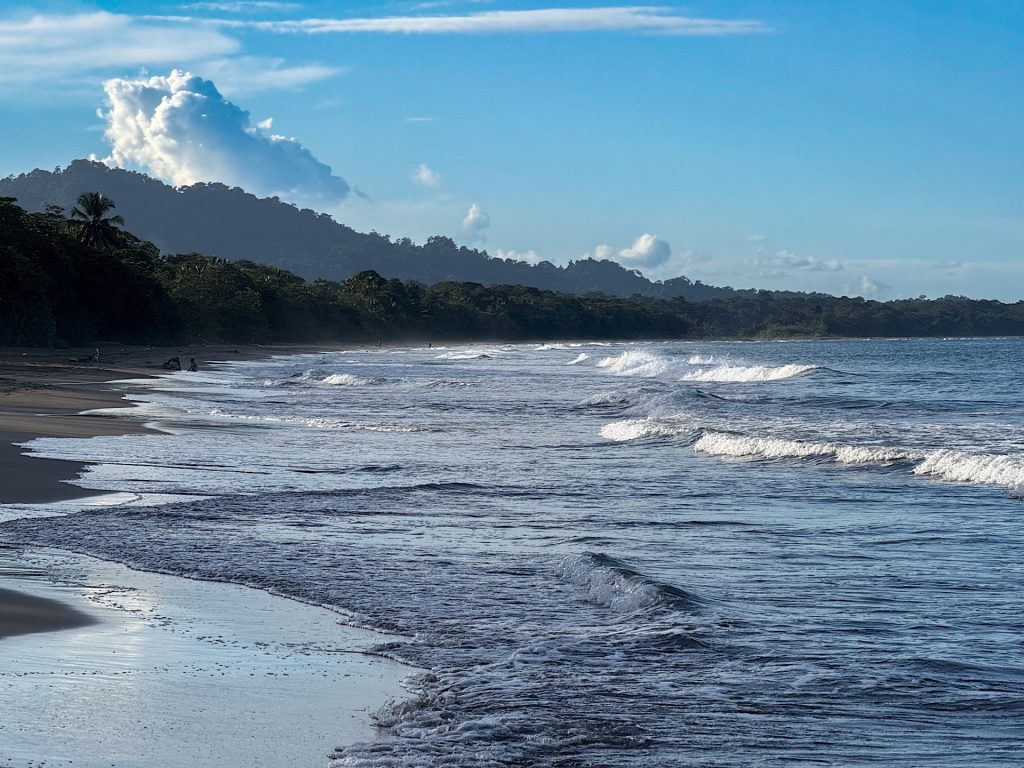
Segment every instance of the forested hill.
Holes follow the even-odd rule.
[[[141,173],[112,169],[100,163],[77,159],[64,169],[40,170],[0,179],[0,196],[12,196],[25,211],[40,212],[50,203],[67,211],[81,193],[94,190],[113,200],[132,232],[168,253],[197,252],[234,261],[243,259],[277,266],[308,279],[342,280],[367,269],[386,277],[417,281],[426,285],[447,281],[469,281],[485,285],[516,284],[579,295],[598,293],[613,296],[683,297],[691,301],[752,296],[757,292],[707,286],[682,277],[654,283],[614,262],[581,259],[563,268],[544,262],[535,266],[521,262],[490,257],[484,252],[463,247],[446,237],[433,237],[420,246],[408,239],[392,240],[387,235],[359,233],[324,214],[294,207],[275,198],[259,198],[240,189],[216,183],[203,183],[176,189]]]
[[[700,338],[1024,335],[1024,301],[1011,304],[954,297],[881,303],[858,298],[757,296],[699,302],[636,297],[576,296],[515,285],[486,286],[468,282],[442,282],[431,286],[385,278],[367,270],[340,282],[308,281],[286,271],[244,260],[235,262],[193,253],[168,255],[122,229],[111,200],[86,192],[68,214],[53,207],[42,213],[26,213],[12,199],[0,197],[0,345],[41,346],[84,345],[103,341],[141,343],[373,341],[392,340]]]

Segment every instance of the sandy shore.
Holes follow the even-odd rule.
[[[399,682],[413,671],[389,660],[362,654],[359,650],[394,638],[338,624],[336,613],[244,587],[134,571],[120,565],[57,551],[7,552],[0,551],[0,569],[7,572],[6,581],[38,605],[75,604],[83,621],[62,631],[0,639],[0,699],[9,703],[0,719],[0,766],[25,768],[43,765],[69,768],[200,767],[235,768],[325,766],[332,751],[340,745],[379,738],[369,716],[388,701],[406,696]]]
[[[337,745],[377,738],[369,714],[404,693],[397,683],[412,670],[358,651],[389,639],[383,635],[342,626],[333,613],[249,588],[132,571],[122,566],[67,553],[27,551],[0,545],[0,691],[18,707],[6,708],[0,722],[0,766],[322,766]],[[96,350],[0,350],[0,506],[19,516],[33,505],[68,505],[70,512],[101,492],[72,485],[86,464],[32,457],[19,445],[38,437],[85,437],[153,432],[127,401],[119,381],[163,374],[162,363],[171,357],[196,358],[202,370],[210,361],[254,359],[277,354],[323,351],[327,345],[312,347],[101,348],[101,362],[78,361]],[[49,506],[39,506],[40,513],[54,513]]]

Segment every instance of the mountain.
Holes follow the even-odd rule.
[[[756,295],[756,291],[713,287],[681,277],[656,283],[614,262],[582,258],[562,268],[545,261],[537,265],[491,257],[485,252],[460,246],[448,237],[436,236],[419,246],[407,238],[395,240],[377,233],[360,233],[324,214],[293,206],[276,198],[259,198],[239,188],[206,182],[176,189],[142,173],[110,168],[99,162],[76,160],[62,170],[40,170],[0,179],[0,196],[14,197],[25,211],[40,212],[49,204],[68,210],[82,192],[97,191],[114,200],[130,231],[156,245],[165,253],[197,252],[230,260],[247,260],[277,266],[309,279],[342,280],[368,269],[385,277],[416,281],[428,285],[444,281],[477,282],[486,285],[515,284],[580,295],[599,293],[614,296],[681,297],[695,301]]]

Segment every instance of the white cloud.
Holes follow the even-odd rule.
[[[290,66],[283,59],[245,56],[207,60],[196,67],[204,77],[216,81],[221,92],[230,96],[244,95],[275,90],[298,90],[310,83],[330,78],[347,71],[343,68],[312,64]]]
[[[301,9],[302,4],[294,2],[278,2],[274,0],[236,0],[223,2],[196,2],[183,4],[179,7],[184,10],[193,10],[235,13],[273,11],[285,11]]]
[[[413,182],[422,186],[432,188],[437,188],[441,187],[443,180],[441,175],[424,164],[420,164],[411,177]]]
[[[490,220],[489,215],[474,201],[471,205],[465,217],[462,222],[462,229],[464,233],[474,241],[483,241],[487,239],[483,231],[490,227]]]
[[[322,209],[343,200],[350,191],[348,184],[294,139],[264,133],[250,121],[249,113],[223,98],[213,83],[186,72],[175,70],[170,75],[136,79],[111,79],[104,84],[108,99],[106,138],[112,143],[112,154],[106,161],[117,166],[136,165],[178,186],[204,181],[216,181],[239,186],[257,195],[277,195],[290,201]]]
[[[432,117],[422,116],[416,116],[412,117],[403,118],[405,122],[414,123],[429,123],[436,122],[436,118]]]
[[[42,82],[66,79],[81,80],[84,73],[117,68],[175,64],[231,54],[239,51],[240,43],[214,29],[203,27],[188,27],[159,20],[141,20],[129,16],[100,12],[69,15],[38,15],[23,19],[0,19],[0,83],[19,83],[36,88]]]
[[[845,266],[836,260],[830,260],[822,261],[810,256],[802,256],[784,249],[771,254],[764,254],[759,248],[753,257],[747,260],[746,265],[748,269],[752,269],[760,277],[783,277],[796,272],[830,272],[843,271]]]
[[[616,260],[628,268],[653,269],[661,266],[668,261],[672,253],[669,244],[655,235],[644,233],[630,247],[620,250]]]
[[[745,238],[747,242],[752,243],[759,243],[764,241],[768,239],[767,235],[759,234],[751,234]]]
[[[234,95],[281,89],[293,90],[344,72],[346,68],[307,63],[293,65],[280,58],[239,55],[242,43],[212,25],[186,17],[152,17],[102,12],[57,14],[0,18],[0,93],[17,93],[24,98],[51,98],[54,91],[92,98],[102,78],[153,68],[186,67],[218,82],[223,93]]]
[[[497,258],[523,262],[533,265],[540,263],[543,259],[532,249],[522,252],[514,250],[509,250],[497,249]]]
[[[222,26],[256,29],[265,31],[312,34],[338,33],[471,34],[504,33],[606,32],[654,33],[683,36],[734,36],[766,33],[772,30],[761,21],[748,19],[720,19],[685,16],[668,8],[641,6],[588,8],[559,8],[489,11],[458,15],[391,16],[360,18],[316,18],[266,21],[221,19],[208,21]]]

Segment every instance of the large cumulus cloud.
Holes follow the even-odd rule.
[[[104,83],[109,107],[103,115],[108,123],[105,135],[113,147],[108,162],[117,166],[136,165],[178,186],[204,181],[216,181],[242,188],[257,195],[277,195],[286,200],[322,209],[340,202],[349,195],[349,185],[296,140],[266,133],[263,128],[251,122],[249,113],[222,97],[213,82],[177,69],[166,76],[131,79],[111,79]]]

